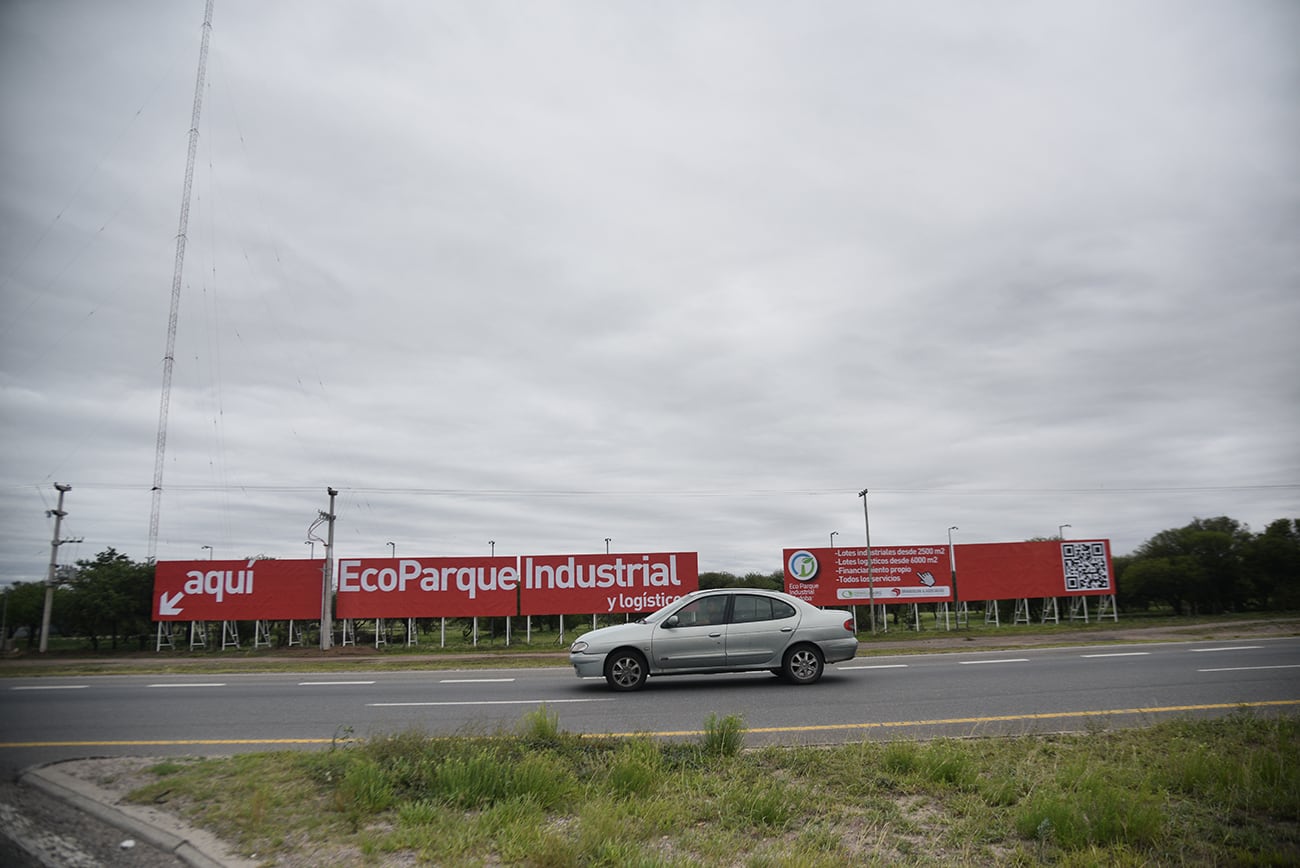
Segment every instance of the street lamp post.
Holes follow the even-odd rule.
[[[952,532],[960,529],[955,526],[948,527],[948,541],[950,560],[950,578],[952,586],[952,591],[954,610],[957,615],[957,620],[958,628],[960,628],[960,615],[955,556],[955,551],[952,539]]]
[[[606,550],[607,556],[610,552],[610,544],[612,538],[606,537],[604,539]]]
[[[869,524],[869,516],[867,500],[868,489],[864,488],[858,494],[863,499],[864,513],[864,520],[866,535],[866,540],[870,618],[871,629],[873,636],[876,631],[876,615],[874,603],[874,580],[872,566],[872,559]]]
[[[1064,536],[1063,532],[1065,528],[1069,528],[1073,527],[1069,524],[1063,524],[1058,526],[1058,538],[1064,541]]]
[[[387,544],[390,548],[390,557],[395,557],[395,543],[390,540]]]
[[[212,560],[214,556],[214,550],[213,546],[209,545],[202,545],[200,549],[208,551],[208,559]]]
[[[830,532],[830,544],[831,548],[835,548],[835,538],[838,534],[838,532]]]
[[[494,557],[495,551],[495,540],[489,540],[490,551],[490,555]]]
[[[307,540],[303,543],[310,546],[309,553],[310,559],[314,559],[314,548],[315,540]]]

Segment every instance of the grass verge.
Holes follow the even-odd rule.
[[[1237,713],[1223,719],[1171,721],[1143,729],[1038,737],[851,744],[832,747],[743,749],[743,720],[710,715],[699,743],[585,737],[562,730],[557,716],[542,706],[507,733],[442,737],[411,731],[346,743],[318,753],[283,752],[159,763],[150,770],[157,780],[130,794],[132,800],[162,807],[212,831],[267,866],[400,865],[661,866],[710,865],[770,866],[907,865],[1267,865],[1300,863],[1300,719]]]

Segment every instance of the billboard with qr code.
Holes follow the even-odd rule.
[[[1053,540],[1015,543],[962,544],[951,547],[952,560],[947,545],[856,548],[828,548],[784,549],[785,591],[818,606],[913,603],[1016,599],[1064,596],[1115,594],[1109,542],[1105,540]]]
[[[1084,595],[1109,595],[1115,593],[1109,541],[1105,540],[1050,540],[1037,542],[969,544],[956,546],[956,565],[960,597],[966,600],[992,600]]]

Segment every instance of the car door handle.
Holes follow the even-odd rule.
[[[719,638],[723,635],[722,634],[721,632],[716,632],[708,634],[710,638]]]
[[[788,626],[780,628],[780,632],[787,633],[793,632],[793,627]]]

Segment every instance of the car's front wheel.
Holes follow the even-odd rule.
[[[605,678],[612,689],[619,691],[634,691],[640,689],[645,683],[648,673],[647,663],[643,655],[634,649],[620,649],[609,655],[605,665]]]
[[[794,648],[787,652],[783,662],[782,673],[789,682],[802,685],[816,683],[821,677],[824,670],[824,662],[820,653],[814,646],[805,645]]]

